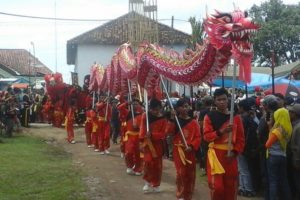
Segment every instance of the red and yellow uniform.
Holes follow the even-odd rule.
[[[90,109],[91,110],[87,110],[85,114],[86,114],[85,128],[86,142],[88,146],[92,145],[92,135],[91,137],[93,127],[93,123],[92,118],[96,116],[96,112],[95,114],[94,110]]]
[[[74,108],[70,107],[69,107],[66,115],[65,122],[65,128],[67,132],[67,141],[71,143],[73,140],[74,142],[74,128],[73,126],[75,118],[75,112]]]
[[[125,160],[127,168],[133,169],[133,172],[140,173],[142,172],[142,161],[140,156],[139,139],[139,129],[141,122],[142,112],[141,110],[134,113],[134,118],[132,118],[131,112],[127,109],[128,107],[128,103],[122,103],[118,108],[120,112],[120,115],[127,116],[126,121],[126,131],[123,139],[125,143]]]
[[[97,131],[96,131],[99,137],[98,138],[99,149],[101,153],[102,152],[110,148],[110,127],[111,111],[111,107],[109,104],[107,109],[107,103],[101,102],[96,104],[97,109],[98,113],[98,127]],[[106,112],[107,110],[107,114]]]
[[[238,178],[238,170],[236,154],[243,152],[245,142],[244,135],[244,130],[243,126],[242,121],[239,115],[234,116],[233,122],[232,141],[232,147],[228,147],[228,134],[221,135],[219,131],[228,125],[229,121],[229,115],[216,111],[214,111],[207,114],[204,119],[204,126],[203,130],[204,134],[204,139],[209,142],[209,146],[207,164],[207,169],[208,183],[211,190],[211,200],[232,200],[237,198]],[[234,155],[232,157],[228,157],[227,154],[229,148],[231,149]]]
[[[179,129],[175,123],[169,123],[167,129],[167,133],[174,133],[173,143],[174,147],[173,152],[173,156],[176,169],[176,183],[177,187],[176,196],[179,200],[181,198],[185,200],[191,200],[193,193],[195,184],[196,172],[196,160],[195,151],[199,148],[201,140],[200,137],[200,127],[197,121],[191,118],[187,119],[180,119],[179,117],[179,121],[188,146],[189,146],[193,149],[190,151],[185,151],[185,148]]]
[[[149,123],[149,127],[151,135],[149,136],[147,135],[146,120],[146,115],[145,112],[142,116],[142,121],[140,131],[140,136],[139,134],[140,139],[143,143],[144,155],[144,174],[143,179],[153,187],[157,187],[160,186],[162,173],[162,166],[163,146],[163,141],[166,136],[166,130],[167,120],[163,117],[158,117],[154,116],[149,113],[148,115]]]

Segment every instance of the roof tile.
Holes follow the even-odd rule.
[[[5,67],[11,72],[15,75],[30,75],[41,74],[45,74],[52,73],[52,71],[36,58],[29,52],[27,50],[23,49],[0,49],[0,64]],[[39,66],[37,67],[34,66]]]

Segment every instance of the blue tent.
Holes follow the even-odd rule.
[[[271,75],[265,74],[256,73],[252,73],[251,76],[251,82],[248,84],[247,85],[248,92],[253,92],[256,86],[258,86],[263,89],[266,89],[271,87],[272,85],[272,79]],[[281,76],[283,77],[278,77],[274,79],[274,82],[277,83],[286,83],[290,81],[290,80],[285,77],[287,76]],[[220,77],[213,81],[213,86],[222,87],[222,78]],[[224,81],[224,87],[230,88],[231,86],[232,88],[232,79],[225,78]],[[245,88],[245,82],[241,81],[242,80],[237,80],[236,83],[236,88],[246,89]],[[300,81],[293,81],[292,83],[298,87],[300,86]],[[293,83],[296,82],[298,83]]]
[[[300,80],[292,80],[285,78],[281,79],[277,82],[280,83],[286,83],[291,84],[295,86],[300,88]]]

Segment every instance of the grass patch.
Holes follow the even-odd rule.
[[[30,200],[34,199],[41,200],[85,200],[86,198],[84,194],[86,188],[82,180],[82,172],[75,168],[72,164],[71,155],[67,153],[61,148],[48,145],[36,138],[25,136],[20,136],[8,139],[2,139],[3,143],[0,144],[0,200]]]

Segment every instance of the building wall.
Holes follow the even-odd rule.
[[[84,76],[90,73],[90,68],[95,62],[101,64],[105,66],[111,62],[111,59],[113,55],[119,46],[115,45],[78,45],[77,54],[77,56],[75,62],[75,72],[77,72],[78,73],[79,85],[83,86],[83,80]],[[169,90],[171,87],[171,91],[177,91],[180,95],[184,93],[184,86],[178,84],[174,82],[172,82],[172,86],[170,87],[169,85]],[[175,45],[174,44],[173,49],[178,52],[181,53],[185,50],[186,46],[184,45]],[[186,96],[190,96],[190,91],[189,87],[185,87],[185,92]],[[167,48],[171,48],[170,44],[169,46],[164,46]],[[195,88],[194,91],[196,92]]]
[[[96,62],[97,63],[105,66],[111,62],[111,59],[116,50],[117,50],[118,46],[114,45],[110,46],[106,45],[78,45],[76,62],[75,65],[75,70],[78,74],[78,78],[79,84],[81,87],[83,84],[83,79],[85,75],[90,74],[90,69],[92,65]]]

